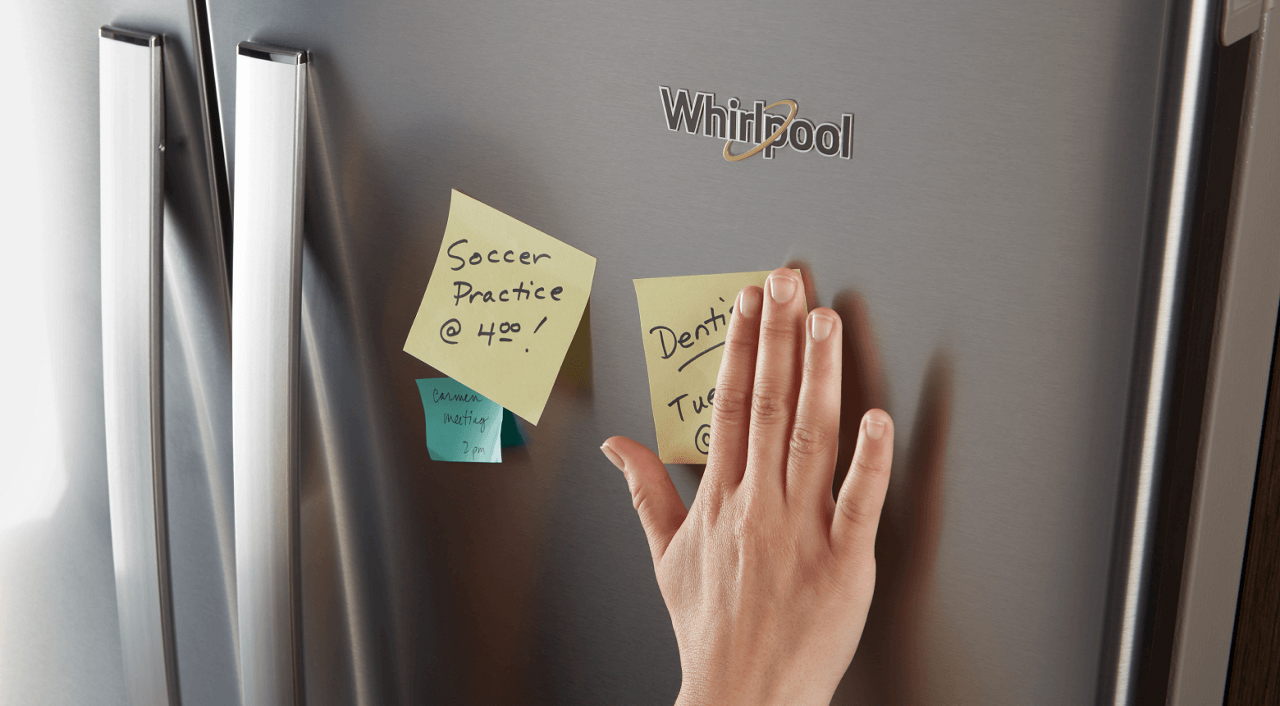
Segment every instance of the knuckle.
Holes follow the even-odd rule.
[[[744,530],[748,527],[753,526],[760,517],[765,503],[759,488],[756,484],[744,483],[734,494],[732,500],[728,503],[729,515],[733,520],[732,526],[737,530]]]
[[[845,519],[855,526],[874,526],[878,521],[878,514],[865,502],[858,498],[853,498],[839,504],[839,508]]]
[[[633,506],[642,519],[646,516],[651,502],[644,486],[639,484],[633,484],[631,491]]]
[[[767,514],[763,505],[757,502],[739,508],[734,518],[732,526],[732,535],[739,554],[749,556],[765,556],[779,547],[769,547],[768,536]]]
[[[659,534],[658,529],[659,525],[656,518],[651,495],[644,487],[640,486],[632,491],[633,506],[637,514],[646,537],[652,546]]]
[[[877,459],[869,459],[865,453],[860,452],[855,454],[853,461],[853,469],[857,476],[861,478],[874,479],[888,472],[887,464]]]
[[[748,412],[748,393],[741,389],[734,387],[717,387],[716,394],[712,410],[713,422],[722,425],[737,425],[741,423],[742,417]]]
[[[755,336],[741,327],[733,327],[728,332],[725,345],[725,357],[732,359],[744,359],[754,357],[756,346]]]
[[[761,384],[755,391],[752,398],[752,417],[755,422],[772,425],[786,421],[791,414],[792,406],[788,396],[780,391],[779,386],[767,384]]]
[[[839,369],[830,358],[824,355],[805,355],[802,370],[806,379],[817,380],[823,379],[834,373],[840,373]]]
[[[793,344],[796,338],[797,328],[795,321],[782,317],[766,317],[761,321],[760,332],[761,345],[771,343],[780,343]]]
[[[835,443],[835,433],[825,425],[813,419],[797,416],[793,426],[790,443],[790,457],[793,462],[808,462],[815,458],[820,458],[829,454]]]
[[[846,483],[855,482],[856,484],[841,500],[838,505],[845,518],[854,524],[876,526],[880,512],[880,503],[876,498],[870,497],[868,488],[881,485],[877,482],[867,483],[872,480],[879,480],[878,477],[888,473],[888,465],[882,461],[869,459],[866,454],[860,452],[855,454],[850,472],[853,477],[846,480]]]

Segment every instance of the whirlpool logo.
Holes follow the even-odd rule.
[[[746,109],[737,98],[730,98],[725,106],[716,105],[714,93],[696,92],[691,96],[687,89],[672,90],[666,86],[659,86],[667,128],[674,132],[683,131],[726,140],[722,154],[727,161],[741,161],[761,152],[764,159],[772,159],[776,150],[789,146],[797,152],[815,151],[824,156],[851,159],[855,115],[844,113],[839,124],[827,122],[815,124],[811,121],[797,116],[798,106],[794,100],[785,99],[768,104],[762,100],[755,100],[751,109]],[[740,154],[732,154],[732,147],[736,141],[752,146]],[[765,112],[774,108],[787,109],[787,115]]]

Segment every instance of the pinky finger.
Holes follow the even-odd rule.
[[[884,410],[872,409],[863,416],[852,464],[840,490],[832,528],[833,544],[859,554],[873,552],[876,533],[888,485],[892,460],[894,432],[892,420]]]

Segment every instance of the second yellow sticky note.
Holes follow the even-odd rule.
[[[666,463],[706,464],[710,440],[711,408],[714,403],[714,391],[733,303],[738,292],[746,286],[762,286],[770,271],[642,279],[633,280],[637,295],[660,460]]]

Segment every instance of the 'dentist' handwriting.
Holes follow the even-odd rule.
[[[717,314],[714,306],[709,308],[710,316],[705,320],[694,327],[693,331],[683,331],[678,334],[670,327],[661,325],[655,326],[649,330],[649,334],[657,335],[662,352],[662,360],[668,360],[682,349],[695,348],[705,336],[709,344],[713,333],[720,334],[720,329],[728,327],[725,313]],[[718,342],[705,346],[686,360],[677,368],[677,372],[681,372],[700,357],[724,345],[725,341],[723,335],[718,335]],[[733,308],[730,304],[727,311],[732,314]],[[724,305],[724,300],[722,296],[719,301]]]
[[[432,273],[404,350],[536,425],[588,300],[596,263],[593,257],[461,193],[453,191],[447,226]]]
[[[672,463],[705,463],[709,452],[711,411],[714,406],[716,380],[736,295],[743,287],[763,284],[769,271],[634,280],[640,315],[655,427],[661,461]]]
[[[717,313],[716,308],[712,306],[706,319],[694,326],[692,331],[677,332],[669,326],[659,325],[650,328],[648,334],[657,337],[662,361],[668,361],[675,358],[678,365],[676,372],[677,376],[702,357],[724,347],[727,324],[726,313]],[[715,388],[712,387],[702,394],[682,392],[666,403],[668,408],[673,408],[682,423],[687,421],[686,412],[693,418],[709,410],[714,402]],[[693,442],[696,449],[705,455],[709,449],[709,424],[704,424],[694,431]],[[727,313],[732,314],[733,306],[729,304]],[[704,379],[705,375],[698,375],[698,381]],[[724,299],[720,296],[719,301],[724,307]]]

